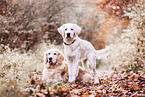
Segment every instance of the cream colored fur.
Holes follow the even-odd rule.
[[[48,51],[44,53],[44,64],[43,75],[42,80],[45,81],[49,81],[47,80],[51,81],[56,80],[54,81],[59,80],[67,80],[68,78],[68,72],[67,63],[65,62],[63,53],[56,49],[52,49],[48,50]],[[86,82],[90,82],[92,78],[92,76],[91,75],[87,73],[87,71],[80,67],[79,68],[79,75],[76,79],[76,80]],[[50,62],[49,58],[51,58],[52,56],[52,62]]]
[[[64,43],[64,51],[66,58],[68,66],[69,76],[69,82],[71,82],[75,81],[78,75],[79,67],[78,69],[79,65],[80,60],[81,61],[83,66],[86,70],[89,70],[87,62],[89,61],[89,64],[93,70],[95,79],[94,83],[99,83],[99,80],[97,76],[96,65],[96,51],[91,43],[85,40],[79,38],[78,35],[80,33],[81,29],[78,25],[69,23],[70,24],[66,24],[62,25],[59,29],[58,27],[58,32],[62,35]]]

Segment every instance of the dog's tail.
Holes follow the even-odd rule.
[[[100,60],[101,59],[107,58],[109,56],[110,52],[110,47],[106,47],[106,48],[100,50],[96,50],[96,58]]]

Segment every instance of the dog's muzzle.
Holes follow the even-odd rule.
[[[70,35],[70,33],[67,33],[67,38],[71,38]]]
[[[49,63],[52,62],[52,57],[49,58]]]

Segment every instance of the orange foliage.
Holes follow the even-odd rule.
[[[116,16],[120,18],[124,18],[124,16],[123,16],[125,9],[127,12],[127,9],[128,5],[132,5],[136,3],[137,0],[105,0],[103,1],[99,2],[101,3],[97,3],[97,6],[99,4],[103,10],[107,12],[111,15],[112,15]]]
[[[7,4],[6,0],[1,0],[0,3],[0,15],[5,15],[7,13],[7,9],[8,3]]]

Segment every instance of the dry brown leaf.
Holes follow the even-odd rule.
[[[97,90],[97,93],[102,94],[103,94],[102,90]]]
[[[50,92],[54,90],[53,89],[52,87],[49,87],[49,90]]]
[[[41,97],[45,97],[45,95],[41,93],[36,93],[36,96]]]
[[[95,91],[89,91],[90,94],[95,95]]]
[[[66,87],[65,89],[62,85],[60,89],[58,90],[60,91],[66,91]]]
[[[105,87],[103,85],[99,85],[101,86],[97,87],[98,90],[101,90]]]
[[[73,89],[72,92],[76,94],[78,94],[83,90],[79,89]]]
[[[135,90],[140,90],[141,88],[141,87],[134,85],[133,88]]]
[[[128,82],[129,85],[133,85],[133,82]]]
[[[35,89],[35,93],[37,93],[41,92],[41,90]]]
[[[83,96],[82,94],[82,97],[88,97],[89,95],[89,93],[87,91],[86,94],[85,92]]]
[[[126,92],[126,90],[121,87],[119,89],[120,92]]]
[[[10,84],[14,84],[16,83],[12,81],[10,82],[8,83]]]

